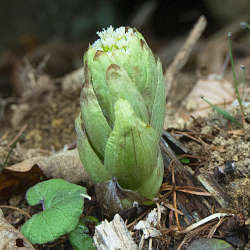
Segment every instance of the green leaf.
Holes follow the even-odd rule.
[[[163,176],[164,172],[164,168],[162,156],[160,151],[159,149],[158,161],[157,159],[157,164],[153,170],[150,177],[138,188],[137,192],[146,197],[150,199],[153,199],[158,192],[162,183]],[[144,202],[145,206],[147,203],[148,202]]]
[[[88,229],[86,225],[86,224],[90,222],[98,224],[99,222],[95,217],[89,216],[88,216],[81,218],[77,226],[69,235],[69,240],[74,250],[94,250],[96,249],[94,245],[93,239],[88,235]]]
[[[165,107],[166,101],[165,99],[166,97],[165,82],[162,70],[162,65],[160,61],[158,59],[157,64],[157,66],[158,78],[156,82],[156,90],[153,102],[151,118],[150,125],[157,131],[160,140],[160,138],[163,132],[164,123],[165,115]]]
[[[149,116],[146,105],[145,105],[143,97],[137,89],[137,87],[134,82],[132,82],[130,77],[129,77],[127,72],[121,67],[115,64],[111,64],[108,68],[106,74],[107,83],[110,90],[111,96],[110,98],[113,100],[114,105],[119,98],[127,100],[129,102],[137,116],[143,121],[146,123],[149,123]]]
[[[93,89],[98,100],[98,102],[103,112],[105,117],[107,118],[110,125],[112,125],[112,121],[114,120],[114,117],[110,117],[112,116],[112,102],[109,97],[110,97],[110,93],[108,87],[106,83],[106,71],[108,67],[114,61],[107,54],[102,51],[99,50],[97,51],[90,46],[87,52],[85,53],[84,58],[84,68],[88,68],[87,69],[90,73],[90,80],[93,87]]]
[[[100,159],[94,151],[82,127],[81,116],[79,115],[76,120],[75,122],[75,126],[77,135],[77,146],[79,154],[80,159],[84,166],[84,167],[91,179],[94,183],[98,183],[106,181],[110,179],[111,179],[111,175],[108,173]]]
[[[207,100],[203,97],[200,98],[202,99],[210,105],[216,112],[220,114],[226,119],[230,121],[238,124],[238,125],[240,124],[235,117],[234,117],[225,110],[224,110],[213,104]]]
[[[82,89],[81,96],[81,116],[83,124],[89,139],[92,144],[94,149],[98,152],[98,154],[104,157],[105,146],[109,136],[111,130],[100,106],[97,99],[91,83],[90,84],[90,77],[86,72],[85,81]],[[87,67],[84,71],[88,71]]]
[[[180,158],[181,163],[185,164],[189,164],[190,163],[190,159],[186,158],[182,158],[181,160]]]
[[[70,183],[61,179],[53,179],[36,184],[34,187],[29,189],[26,195],[26,199],[31,206],[41,203],[43,206],[44,211],[34,215],[22,226],[21,231],[24,236],[34,244],[42,244],[56,240],[59,237],[72,231],[76,227],[83,209],[84,201],[84,194],[86,197],[86,190],[84,187]]]
[[[234,249],[230,244],[223,240],[219,239],[208,239],[202,238],[200,239],[194,240],[187,248],[187,250],[199,250],[203,249],[210,250],[232,250]]]
[[[119,98],[115,105],[115,125],[106,145],[104,164],[111,175],[117,178],[119,184],[124,188],[135,190],[151,177],[153,171],[157,166],[157,161],[159,149],[158,144],[158,137],[156,132],[153,128],[142,121],[136,116],[128,101]],[[161,182],[162,178],[157,181]]]

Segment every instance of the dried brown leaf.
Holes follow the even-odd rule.
[[[200,98],[203,96],[212,103],[218,106],[223,106],[223,109],[226,104],[231,104],[234,99],[234,89],[232,85],[229,81],[224,80],[214,79],[210,78],[212,79],[201,80],[203,79],[198,80],[198,81],[184,102],[184,107],[192,113],[189,114],[195,116],[193,117],[201,116],[205,116],[211,111],[211,107],[204,101]]]
[[[61,178],[73,183],[85,182],[90,183],[90,179],[85,171],[79,158],[77,149],[57,153],[48,157],[36,157],[28,159],[16,164],[5,168],[10,171],[17,172],[28,172],[37,165],[42,171],[46,177],[51,178]]]
[[[0,208],[0,250],[15,250],[19,249],[28,250],[34,250],[33,246],[29,243],[27,239],[17,230],[5,220],[2,210]]]

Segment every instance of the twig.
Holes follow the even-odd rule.
[[[181,134],[197,142],[198,144],[199,142],[202,146],[207,147],[205,146],[209,147],[210,146],[201,139],[199,137],[198,139],[185,132],[179,132],[181,133],[177,132],[175,133],[180,134]]]
[[[129,224],[127,226],[128,229],[132,227],[134,224],[135,226],[135,222],[136,223],[144,217],[147,213],[147,211],[146,211],[142,214],[132,222]]]
[[[207,238],[211,239],[219,226],[225,221],[225,218],[224,217],[222,218],[213,226],[208,235]]]
[[[157,207],[157,222],[159,229],[161,225],[160,226],[161,216],[161,211],[160,204],[158,203],[156,203]]]
[[[165,76],[166,84],[166,93],[169,93],[171,89],[177,74],[183,67],[186,63],[188,59],[190,54],[205,28],[207,23],[205,16],[201,16],[193,28],[190,34],[185,42],[183,46],[178,53],[171,64],[167,69],[164,76]]]
[[[188,193],[201,196],[213,196],[213,194],[205,191],[204,189],[191,186],[174,186],[175,191],[184,192],[184,193]],[[173,185],[169,185],[164,183],[165,184],[162,184],[160,192],[161,191],[173,190]]]
[[[25,124],[20,130],[16,136],[12,139],[12,142],[11,140],[7,146],[7,148],[13,145],[20,137],[23,133],[27,127],[27,124]]]
[[[183,245],[188,243],[189,242],[196,236],[201,234],[201,232],[206,230],[214,224],[214,222],[209,222],[211,223],[207,223],[207,224],[200,227],[185,235],[184,239],[183,240],[178,247],[177,250],[181,250]]]
[[[179,210],[174,208],[172,205],[165,202],[163,202],[164,206],[171,210],[171,211],[175,211],[181,215],[185,215]]]
[[[0,205],[0,208],[5,208],[17,210],[18,212],[26,216],[26,217],[31,218],[31,215],[25,211],[17,207],[12,206],[8,205]]]
[[[149,241],[149,248],[147,249],[152,250],[152,238],[150,238]]]
[[[176,185],[175,180],[175,176],[173,164],[173,162],[172,160],[170,164],[171,166],[172,181],[173,189],[173,204],[175,209],[174,214],[175,214],[176,222],[178,229],[179,230],[181,230],[180,221],[179,223],[179,218],[178,214],[176,210],[177,210],[177,198],[175,187]]]
[[[143,234],[140,241],[139,246],[139,250],[142,250],[143,248],[145,239],[144,238],[144,234]]]
[[[130,24],[129,26],[134,27],[138,28],[136,29],[141,29],[147,22],[152,16],[152,15],[155,10],[157,6],[156,2],[151,0],[152,1],[144,1],[142,5],[139,8],[135,14],[131,19]]]
[[[1,166],[0,170],[5,167],[6,167],[7,164],[10,156],[13,150],[16,145],[16,144],[20,139],[21,136],[27,127],[27,124],[25,124],[18,133],[15,137],[7,146],[7,148],[10,147],[10,150],[9,150],[7,155],[2,166]]]

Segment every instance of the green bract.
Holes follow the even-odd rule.
[[[159,147],[159,142],[163,127],[165,108],[165,89],[161,63],[153,54],[142,35],[136,29],[121,27],[115,30],[110,27],[102,32],[97,32],[100,38],[88,49],[84,56],[84,65],[85,81],[83,85],[81,96],[81,112],[76,121],[76,128],[78,140],[78,149],[81,160],[87,172],[94,183],[104,182],[116,177],[120,185],[124,188],[133,190],[151,200],[157,193],[163,180],[163,165],[161,153]]]

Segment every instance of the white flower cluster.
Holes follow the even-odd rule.
[[[128,45],[129,41],[135,32],[130,28],[126,31],[125,27],[120,27],[114,30],[115,29],[111,26],[106,29],[107,30],[103,29],[103,31],[97,32],[97,35],[101,38],[94,42],[92,46],[94,49],[103,51],[107,52],[107,54],[111,55],[111,51],[115,50],[119,50],[127,54],[129,53]]]

